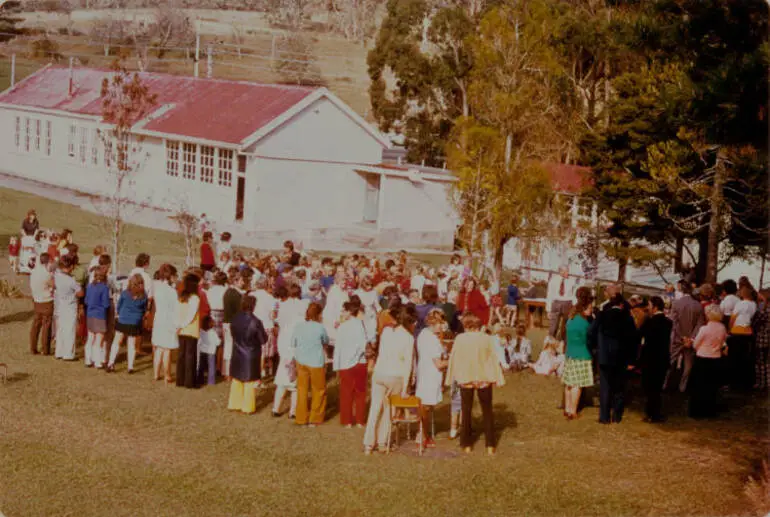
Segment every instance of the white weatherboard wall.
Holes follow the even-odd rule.
[[[252,151],[261,156],[330,161],[350,163],[366,163],[375,164],[381,161],[383,145],[347,114],[328,99],[322,98],[307,107],[258,143]]]
[[[407,178],[388,176],[382,183],[380,202],[384,204],[381,210],[382,218],[379,225],[383,228],[403,228],[407,230],[416,229],[429,231],[448,230],[454,230],[455,226],[448,195],[452,183],[427,180],[423,182],[412,182]]]

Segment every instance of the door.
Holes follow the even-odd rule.
[[[235,218],[236,221],[242,221],[244,216],[244,209],[245,187],[245,177],[241,176],[237,177],[236,195]]]
[[[376,174],[368,174],[366,177],[366,187],[364,207],[364,221],[369,222],[376,222],[378,218],[379,208],[380,180],[380,175]]]

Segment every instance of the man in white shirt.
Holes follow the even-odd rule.
[[[561,267],[559,275],[553,275],[549,280],[547,292],[546,309],[549,314],[549,335],[557,340],[559,332],[564,333],[564,327],[572,307],[575,296],[576,281],[569,276],[569,271],[567,267]]]
[[[722,300],[720,304],[720,308],[725,317],[726,321],[732,315],[736,305],[741,299],[736,295],[738,290],[736,282],[730,279],[722,283]]]
[[[34,304],[34,318],[30,333],[30,350],[32,354],[39,354],[50,355],[50,351],[53,317],[54,313],[53,276],[49,270],[50,256],[47,252],[39,256],[35,266],[30,275],[30,286]],[[40,351],[38,351],[38,343],[41,338]]]
[[[422,289],[426,283],[426,279],[424,275],[424,270],[422,266],[418,266],[415,275],[411,278],[410,287],[412,290],[416,290],[418,293],[422,293]]]

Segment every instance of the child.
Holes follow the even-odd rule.
[[[98,266],[93,270],[92,282],[87,286],[85,299],[88,336],[85,347],[85,367],[95,366],[98,370],[103,367],[106,357],[104,343],[104,337],[107,330],[107,313],[111,306],[110,289],[107,283],[108,267]]]
[[[11,236],[8,247],[9,259],[10,267],[13,273],[18,273],[19,268],[19,264],[20,244],[19,239],[15,236]]]
[[[548,376],[553,375],[561,376],[561,372],[563,367],[564,362],[563,343],[558,342],[553,338],[549,336],[545,337],[544,347],[536,363],[529,363],[528,367],[533,369],[536,374]]]
[[[48,240],[48,246],[47,251],[52,261],[58,260],[59,256],[59,236],[55,233],[51,233]]]
[[[526,368],[530,361],[531,349],[531,341],[526,336],[526,325],[518,325],[516,328],[516,338],[512,341],[513,353],[513,358],[512,356],[513,366],[517,369],[521,369]]]
[[[136,344],[143,331],[142,321],[147,308],[148,300],[143,279],[141,274],[137,273],[129,278],[127,289],[121,293],[117,306],[117,322],[115,326],[115,333],[110,352],[109,363],[106,372],[111,373],[115,371],[114,367],[118,352],[125,335],[127,337],[128,359],[128,373],[132,375],[136,351]]]
[[[203,318],[201,325],[201,330],[198,345],[199,352],[198,371],[198,384],[203,385],[204,369],[208,368],[207,385],[216,385],[216,353],[221,341],[216,331],[212,317],[210,315]]]
[[[224,268],[224,266],[229,260],[232,250],[231,240],[232,236],[229,232],[225,232],[220,235],[219,242],[217,246],[217,251],[218,263],[220,268]]]

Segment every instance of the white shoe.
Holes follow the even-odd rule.
[[[450,439],[455,439],[458,435],[458,431],[453,429],[454,430],[450,430],[450,434],[449,435]]]

